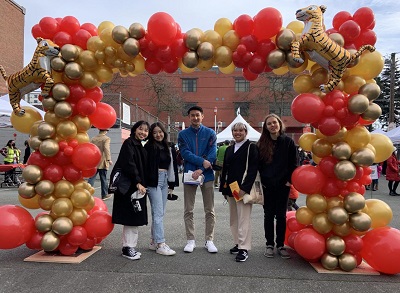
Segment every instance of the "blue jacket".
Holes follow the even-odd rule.
[[[178,136],[178,144],[181,155],[184,160],[184,173],[190,170],[193,171],[201,169],[205,178],[204,182],[213,181],[214,179],[214,173],[212,168],[204,169],[203,163],[206,158],[210,163],[214,163],[216,159],[216,152],[217,148],[216,143],[216,136],[215,131],[205,126],[201,125],[199,129],[196,129],[191,126],[181,131]]]

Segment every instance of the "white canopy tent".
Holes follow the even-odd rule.
[[[246,125],[248,133],[247,134],[247,139],[251,140],[252,141],[258,141],[261,135],[258,131],[257,131],[239,114],[238,114],[235,119],[231,122],[229,126],[227,127],[221,132],[217,134],[217,143],[224,142],[222,141],[229,140],[233,140],[232,132],[231,128],[235,123],[240,122],[241,122]]]
[[[0,127],[12,127],[10,120],[11,115],[12,111],[12,108],[9,101],[9,95],[5,95],[0,97]],[[41,115],[43,119],[45,112],[39,109],[28,103],[24,100],[20,101],[21,106],[25,106],[33,108],[39,112]]]

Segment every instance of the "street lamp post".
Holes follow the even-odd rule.
[[[214,129],[216,133],[217,131],[217,107],[214,107]]]

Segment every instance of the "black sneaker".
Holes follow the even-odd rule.
[[[238,254],[239,250],[238,248],[238,244],[237,244],[232,248],[230,250],[230,254]]]
[[[140,259],[141,253],[136,251],[133,247],[123,247],[122,250],[122,256],[129,259],[133,260],[137,260]]]
[[[290,259],[290,255],[289,254],[286,250],[286,248],[282,247],[281,247],[277,248],[277,250],[278,254],[282,257],[280,258],[286,259]]]
[[[245,262],[247,260],[248,256],[248,251],[244,249],[239,249],[238,253],[235,258],[236,262]]]

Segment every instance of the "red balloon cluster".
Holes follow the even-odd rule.
[[[362,7],[357,10],[353,15],[346,11],[341,11],[335,15],[332,22],[333,28],[326,31],[329,33],[340,33],[343,37],[345,41],[345,48],[350,49],[359,49],[363,45],[369,44],[371,45],[375,45],[377,38],[376,34],[373,30],[375,23],[375,19],[373,11],[368,7]]]
[[[74,44],[79,46],[85,51],[87,42],[90,37],[98,35],[96,26],[90,23],[85,23],[81,25],[75,17],[71,16],[67,16],[63,18],[58,18],[46,17],[42,18],[39,23],[33,26],[31,32],[34,38],[40,37],[50,39],[60,47],[66,44]]]

